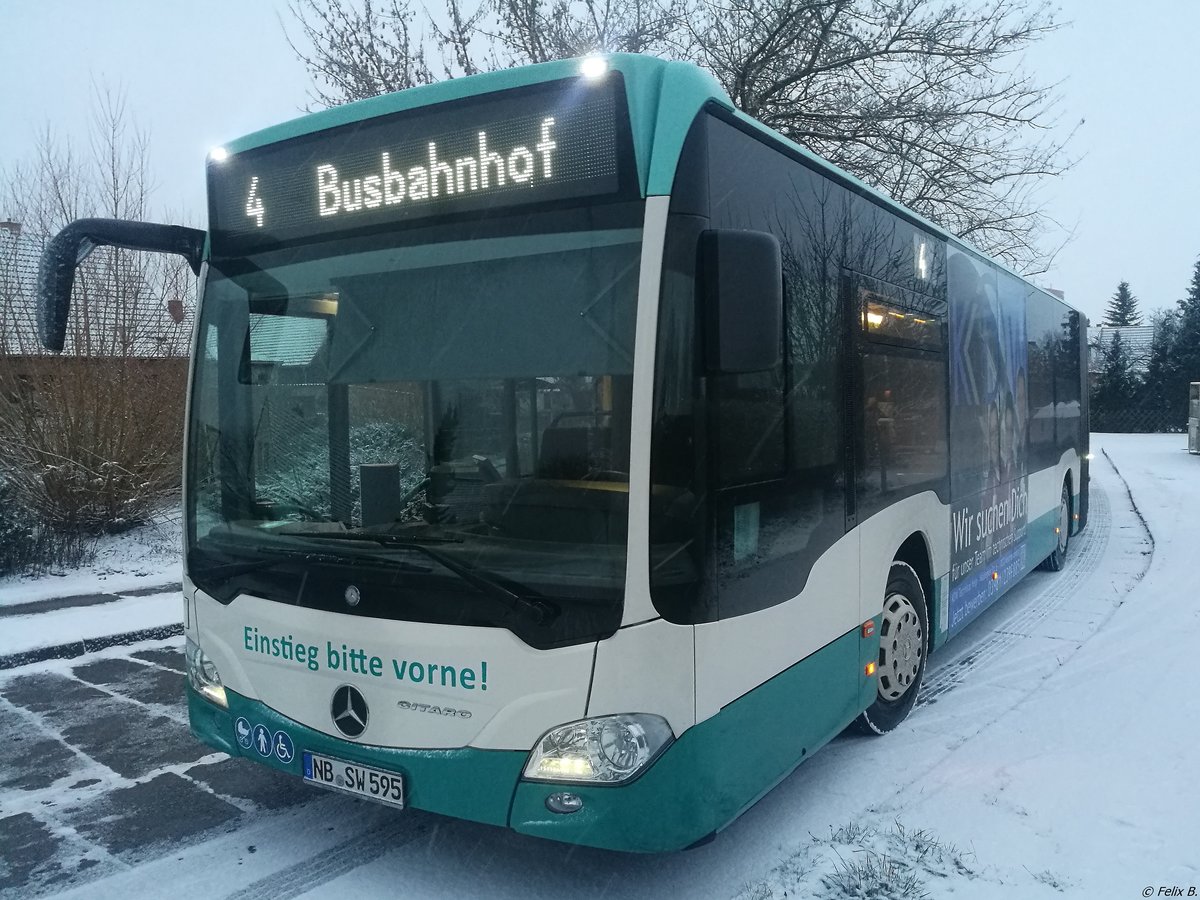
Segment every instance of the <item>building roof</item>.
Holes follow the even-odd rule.
[[[1098,372],[1102,370],[1105,350],[1111,345],[1115,337],[1119,334],[1122,347],[1133,371],[1146,371],[1152,350],[1155,329],[1154,325],[1126,326],[1112,326],[1100,325],[1089,328],[1089,372]]]
[[[143,266],[141,259],[129,252],[100,247],[77,269],[75,299],[64,352],[71,355],[157,358],[187,355],[190,337],[191,297],[176,296],[159,282],[154,262]],[[34,356],[46,354],[38,339],[36,328],[36,293],[38,266],[45,241],[12,221],[0,222],[0,356]],[[189,293],[194,286],[189,274],[180,286]]]

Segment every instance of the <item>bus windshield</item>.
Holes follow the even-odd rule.
[[[637,211],[617,216],[611,206],[602,224],[586,211],[524,215],[462,241],[442,227],[327,242],[209,263],[202,301],[190,411],[187,492],[188,570],[197,587],[224,603],[241,593],[311,608],[390,619],[509,628],[531,645],[552,646],[605,636],[619,626],[625,569],[634,328],[641,232]]]

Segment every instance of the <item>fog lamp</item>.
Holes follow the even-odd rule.
[[[545,805],[552,812],[562,814],[569,814],[580,810],[583,806],[583,800],[579,795],[567,792],[557,792],[551,794],[546,798]]]

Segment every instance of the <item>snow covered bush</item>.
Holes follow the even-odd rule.
[[[57,532],[37,520],[36,513],[20,503],[10,481],[0,472],[0,577],[18,574],[37,574],[62,566],[74,566],[86,561],[92,554],[94,542],[85,534]]]
[[[179,490],[187,358],[159,359],[56,357],[43,356],[1,361],[0,386],[6,396],[0,404],[0,451],[14,503],[36,514],[38,520],[59,533],[90,535],[121,532],[146,520]]]
[[[34,556],[36,545],[36,530],[33,523],[29,521],[25,510],[14,502],[12,489],[6,478],[0,472],[0,576],[9,575],[24,570]]]
[[[64,352],[50,355],[40,344],[35,325],[38,262],[46,241],[72,219],[93,217],[156,221],[161,216],[149,206],[150,172],[147,138],[128,118],[124,97],[119,92],[95,91],[88,142],[93,152],[81,155],[47,129],[30,161],[5,172],[0,184],[7,227],[0,230],[0,465],[7,481],[5,508],[21,511],[15,536],[27,525],[33,529],[42,564],[68,564],[99,534],[121,531],[147,519],[178,492],[188,348],[196,279],[181,257],[99,247],[77,267]]]
[[[287,440],[273,441],[269,460],[258,460],[256,495],[261,499],[269,499],[285,506],[302,505],[309,513],[324,517],[331,515],[327,424],[323,416],[318,416],[302,431],[293,425],[287,431]],[[350,458],[352,517],[356,522],[361,518],[359,474],[361,464],[386,462],[399,464],[401,473],[401,491],[408,491],[424,477],[424,452],[420,443],[412,437],[402,424],[386,422],[368,422],[352,425],[350,431]]]

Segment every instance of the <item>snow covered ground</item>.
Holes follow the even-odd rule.
[[[82,898],[159,897],[168,883],[173,894],[266,898],[403,896],[424,898],[699,897],[745,898],[930,897],[997,898],[1170,896],[1170,888],[1200,891],[1200,783],[1192,759],[1200,739],[1194,696],[1194,631],[1200,624],[1193,562],[1200,545],[1200,458],[1187,454],[1183,436],[1093,436],[1092,522],[1061,573],[1034,573],[932,659],[920,707],[899,730],[881,739],[844,735],[817,754],[708,845],[685,853],[653,857],[623,855],[538,841],[499,829],[411,811],[403,813],[324,793],[286,809],[240,803],[242,815],[194,842],[161,848],[139,860],[102,860],[94,878],[64,895]],[[65,660],[0,674],[0,681],[45,668],[68,671]],[[15,800],[0,793],[0,803],[11,813],[46,798]],[[107,660],[119,650],[92,655]]]
[[[742,893],[745,897],[837,896],[830,883],[852,883],[862,867],[891,871],[892,884],[913,874],[930,896],[997,897],[1073,896],[1086,897],[1169,896],[1172,887],[1200,891],[1196,841],[1200,834],[1200,790],[1192,773],[1200,729],[1195,720],[1193,632],[1200,624],[1193,565],[1200,542],[1200,458],[1188,455],[1182,436],[1093,436],[1095,500],[1103,489],[1112,527],[1105,536],[1096,528],[1060,579],[1074,582],[1059,603],[1033,602],[1020,611],[997,608],[974,629],[990,629],[988,638],[964,635],[969,648],[947,647],[950,659],[937,659],[924,704],[894,748],[880,747],[879,763],[910,775],[882,774],[880,797],[841,824],[873,830],[865,839],[822,833]],[[958,689],[938,697],[949,673]]]
[[[177,510],[159,517],[152,523],[119,535],[104,536],[98,540],[94,562],[76,569],[56,571],[40,577],[11,576],[0,578],[0,607],[22,604],[41,600],[102,592],[114,593],[179,583],[181,576],[181,520]]]
[[[182,626],[183,612],[182,593],[177,587],[167,591],[120,598],[108,602],[82,607],[71,607],[24,615],[14,615],[0,618],[0,659],[20,652],[93,640],[109,636],[174,625]]]

